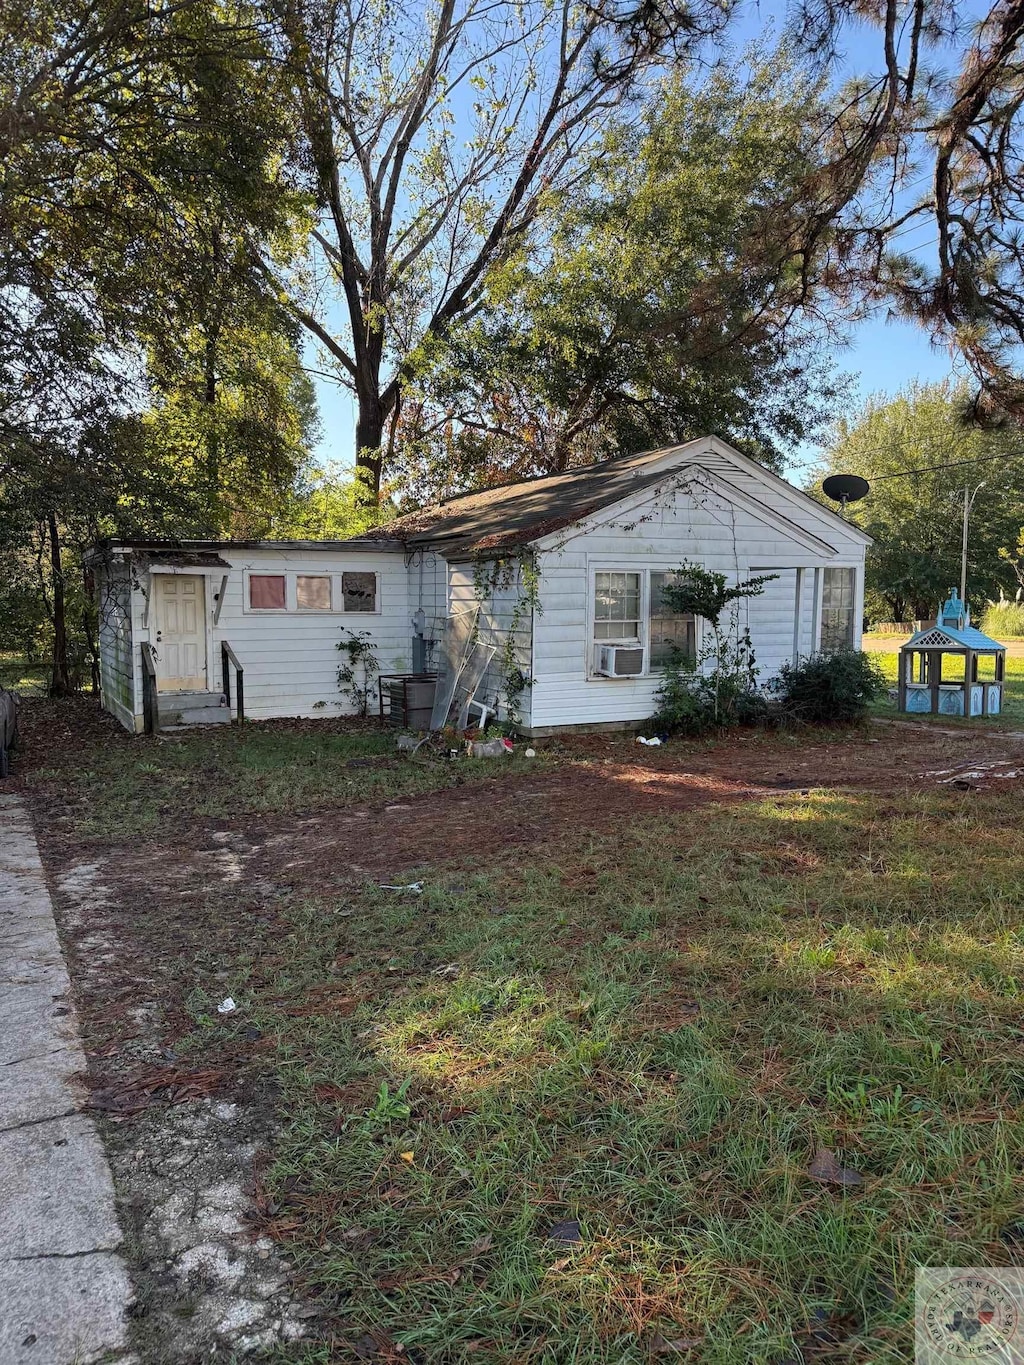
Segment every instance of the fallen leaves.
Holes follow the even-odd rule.
[[[169,1067],[149,1070],[119,1085],[94,1091],[90,1098],[89,1107],[107,1112],[114,1122],[119,1122],[160,1102],[177,1104],[208,1097],[221,1089],[225,1081],[225,1072],[213,1068],[191,1071],[180,1068]]]
[[[578,1220],[570,1219],[558,1222],[551,1226],[546,1235],[547,1239],[568,1244],[579,1243],[582,1239],[581,1229]]]
[[[806,1172],[809,1177],[821,1183],[830,1184],[848,1188],[856,1188],[863,1184],[863,1178],[858,1172],[842,1166],[834,1151],[819,1146]]]

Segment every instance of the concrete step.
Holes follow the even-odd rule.
[[[218,711],[207,710],[178,712],[171,713],[165,717],[161,715],[160,726],[161,732],[167,732],[200,726],[223,725],[231,725],[231,714],[225,707]]]
[[[158,699],[159,716],[161,728],[168,729],[175,726],[191,725],[230,724],[231,714],[222,693],[198,693],[161,694]]]
[[[158,702],[160,710],[194,710],[221,707],[225,701],[224,693],[218,691],[196,691],[192,692],[158,692]]]

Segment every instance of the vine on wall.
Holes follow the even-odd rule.
[[[379,662],[369,631],[351,631],[342,626],[342,637],[335,647],[345,656],[337,671],[337,681],[340,692],[352,700],[358,714],[364,718],[368,715],[370,698],[374,688],[374,680],[380,672]]]
[[[502,691],[507,720],[513,726],[520,722],[522,697],[533,681],[520,656],[517,639],[519,632],[527,620],[532,621],[532,613],[542,611],[539,596],[539,573],[533,553],[525,550],[499,558],[480,558],[475,562],[473,580],[475,597],[482,610],[493,608],[495,594],[519,590],[513,602],[498,656]]]

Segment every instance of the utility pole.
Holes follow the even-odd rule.
[[[964,487],[964,496],[961,563],[960,592],[960,598],[966,611],[968,541],[970,512],[978,492],[986,485],[984,480],[971,491],[969,485]]]

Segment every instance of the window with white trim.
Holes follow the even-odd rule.
[[[304,572],[290,571],[283,573],[247,571],[245,575],[244,610],[248,612],[362,614],[378,614],[380,597],[378,575],[373,571],[335,571],[328,572]]]
[[[286,610],[286,577],[282,574],[253,574],[248,579],[249,606],[251,610],[282,611]]]
[[[855,647],[856,572],[855,568],[826,567],[824,571],[822,604],[821,653],[828,654]]]
[[[696,661],[696,621],[692,614],[675,612],[665,600],[663,594],[664,587],[676,583],[678,576],[675,572],[650,571],[649,624],[649,667],[651,671],[662,669],[679,658],[693,665]]]
[[[296,610],[330,611],[332,607],[331,579],[329,575],[313,575],[297,574],[296,579]]]
[[[674,570],[599,570],[593,574],[593,627],[592,646],[611,644],[643,647],[646,652],[646,673],[661,671],[678,657],[695,663],[697,650],[697,626],[693,615],[674,612],[664,597],[664,588],[676,579]]]
[[[602,572],[595,573],[594,604],[594,638],[597,643],[637,643],[641,642],[641,607],[642,575],[638,572]]]

